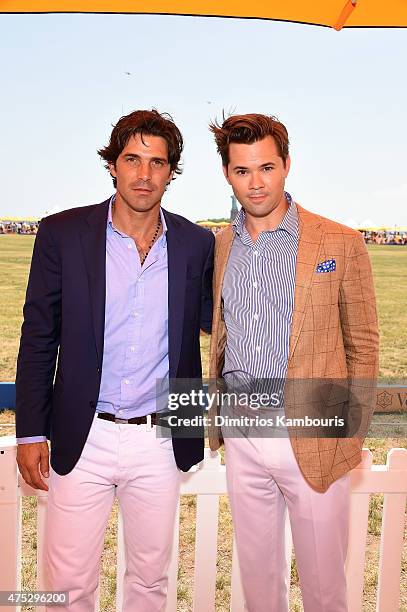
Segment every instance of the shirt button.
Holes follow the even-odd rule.
[[[258,256],[258,251],[257,250],[253,250],[253,254],[256,256]]]
[[[261,346],[258,345],[256,348],[256,349],[259,353],[261,349]]]
[[[132,245],[130,244],[128,244],[127,247],[128,249],[132,249]]]
[[[253,282],[253,287],[256,288],[257,288],[257,282]]]
[[[124,383],[127,385],[130,384],[130,380],[128,379],[124,379]]]
[[[135,311],[133,314],[134,317],[137,317],[138,315],[137,311],[136,313]]]
[[[254,319],[257,320],[258,320],[259,317],[257,313],[254,314]]]
[[[134,352],[135,350],[135,346],[131,346],[130,349],[131,352]]]

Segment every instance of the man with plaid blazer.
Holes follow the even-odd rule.
[[[228,487],[247,612],[286,612],[288,608],[287,567],[284,540],[285,513],[288,509],[305,612],[347,612],[345,565],[347,547],[349,502],[349,471],[360,463],[362,444],[370,423],[374,383],[378,370],[378,327],[371,266],[361,233],[303,209],[283,189],[290,166],[287,129],[273,117],[254,114],[228,117],[221,125],[211,124],[226,177],[242,207],[235,221],[216,236],[214,282],[214,311],[210,355],[210,377],[213,390],[215,380],[222,378],[228,391],[283,388],[279,432],[270,418],[266,427],[251,424],[256,413],[271,415],[269,404],[264,411],[234,405],[230,411],[246,425],[229,427],[224,411],[211,410],[209,433],[211,450],[217,450],[224,439]]]

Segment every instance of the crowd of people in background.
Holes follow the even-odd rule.
[[[393,245],[407,245],[407,230],[385,229],[376,231],[359,229],[364,236],[366,244]],[[36,234],[39,226],[40,220],[21,221],[9,220],[0,220],[0,234],[20,234],[31,235]],[[218,223],[209,221],[206,222],[202,221],[199,224],[215,234],[229,224],[222,222]]]
[[[21,221],[0,220],[0,234],[36,234],[39,226],[40,221]]]
[[[407,228],[403,229],[386,228],[374,230],[372,229],[358,229],[362,233],[367,244],[392,245],[407,245]],[[198,224],[214,234],[216,234],[229,224],[223,221],[221,222],[214,222],[209,220],[207,221],[199,221]]]
[[[372,231],[360,230],[364,236],[366,244],[393,245],[407,245],[407,231]]]

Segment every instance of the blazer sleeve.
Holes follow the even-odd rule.
[[[202,282],[201,318],[200,328],[207,333],[211,333],[212,323],[213,301],[212,288],[212,284],[214,260],[214,246],[215,240],[212,232],[210,235],[209,247],[204,267]]]
[[[61,300],[61,261],[57,246],[52,236],[47,220],[42,220],[35,241],[23,313],[24,317],[21,333],[20,346],[17,362],[16,385],[16,437],[21,438],[32,436],[49,436],[49,419],[52,406],[52,391],[56,362],[60,340]]]
[[[363,439],[367,435],[376,400],[376,382],[379,366],[379,338],[378,323],[375,294],[371,264],[363,236],[359,232],[354,238],[352,247],[348,257],[340,290],[340,318],[348,373],[349,391],[348,436]]]

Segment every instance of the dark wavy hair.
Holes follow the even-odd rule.
[[[138,110],[120,118],[116,125],[113,126],[113,130],[111,134],[109,144],[105,147],[97,151],[98,155],[106,162],[105,168],[109,170],[109,164],[115,164],[120,154],[127,144],[130,138],[138,133],[143,139],[143,135],[158,136],[162,137],[166,141],[168,149],[168,159],[171,171],[178,175],[182,173],[180,165],[180,160],[183,149],[183,138],[180,131],[168,113],[159,113],[154,107],[151,111],[147,110]],[[116,187],[116,179],[112,176],[114,187]]]
[[[273,116],[269,116],[261,114],[245,114],[243,115],[234,115],[227,118],[223,117],[223,121],[222,126],[215,121],[209,125],[210,131],[214,134],[218,152],[221,156],[223,166],[227,167],[229,163],[229,143],[235,143],[251,144],[270,136],[274,138],[279,154],[282,159],[285,167],[287,157],[289,153],[289,142],[287,128]]]

